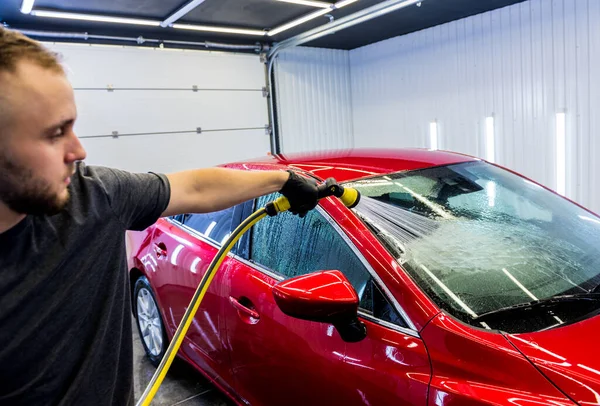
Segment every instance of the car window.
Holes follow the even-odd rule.
[[[553,307],[540,307],[541,311],[510,314],[482,323],[479,316],[538,300],[591,292],[600,284],[600,219],[591,213],[522,177],[488,163],[476,161],[395,173],[344,184],[359,190],[362,195],[361,202],[354,210],[410,276],[439,307],[463,321],[478,327],[498,329],[512,333],[535,331],[555,326],[558,318],[565,323],[589,316],[585,307],[565,310],[565,315],[557,316]]]
[[[340,235],[324,217],[316,210],[312,210],[303,219],[287,212],[280,215],[262,220],[254,226],[251,241],[251,260],[288,278],[321,270],[338,270],[344,273],[362,299],[371,276],[360,260]],[[271,195],[258,199],[257,207],[262,207],[276,197]],[[361,302],[361,306],[371,306]]]
[[[171,216],[168,218],[179,223],[183,224],[184,219],[186,215],[187,214],[179,214]]]
[[[231,234],[251,213],[254,206],[254,200],[249,200],[238,205],[234,207],[232,218]],[[250,231],[242,234],[235,245],[231,249],[231,253],[241,257],[245,259],[249,258],[249,242]]]
[[[387,299],[378,285],[374,281],[373,279],[370,279],[367,285],[360,304],[362,310],[374,317],[400,326],[408,328],[408,326],[393,306]]]
[[[472,181],[482,188],[473,195],[467,194],[460,194],[447,198],[447,207],[454,212],[469,215],[486,211],[493,210],[495,216],[499,216],[517,218],[527,221],[539,221],[548,223],[553,221],[552,212],[546,208],[541,207],[538,203],[518,194],[514,191],[490,179],[476,179]]]
[[[188,227],[191,228],[203,236],[221,245],[230,236],[232,229],[232,225],[233,213],[235,208],[232,207],[227,209],[219,211],[207,213],[197,213],[184,215],[183,224]]]

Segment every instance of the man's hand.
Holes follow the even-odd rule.
[[[289,178],[280,191],[290,202],[290,213],[299,215],[299,217],[304,217],[307,213],[309,211],[315,208],[318,202],[318,195],[317,184],[315,180],[306,178],[298,175],[289,169],[288,171],[290,175]]]

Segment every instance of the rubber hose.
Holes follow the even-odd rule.
[[[253,213],[237,227],[221,248],[213,259],[202,279],[174,335],[172,340],[151,380],[136,405],[139,406],[146,406],[150,404],[156,394],[174,359],[192,322],[193,318],[199,307],[201,302],[204,297],[213,278],[224,259],[232,248],[246,231],[267,215],[266,208],[261,208]]]
[[[172,340],[152,378],[141,397],[135,406],[147,406],[151,403],[167,373],[182,343],[184,338],[216,272],[229,252],[241,237],[245,233],[255,224],[268,215],[272,216],[288,210],[290,206],[288,199],[284,197],[279,198],[253,213],[238,226],[226,241],[211,262],[200,283],[174,335]],[[343,193],[339,196],[344,204],[352,209],[360,199],[360,193],[353,188],[340,189]],[[323,196],[333,195],[330,193]]]

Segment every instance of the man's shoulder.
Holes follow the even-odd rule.
[[[118,169],[104,166],[96,165],[88,165],[83,162],[78,162],[76,165],[75,174],[79,177],[85,180],[102,180],[108,177],[123,175],[125,176],[131,173]]]
[[[126,228],[142,229],[155,222],[167,207],[170,199],[170,184],[166,175],[150,172],[146,173],[130,172],[124,170],[100,166],[90,166],[78,162],[73,184],[76,194],[80,194],[87,202],[81,200],[80,204],[96,204],[100,207],[110,209]]]
[[[127,188],[127,184],[135,178],[137,174],[120,169],[97,165],[87,165],[83,162],[77,162],[73,183],[75,188],[80,188],[86,190],[96,190],[106,195],[112,195],[115,189],[119,189],[123,187]]]
[[[76,165],[75,172],[71,179],[69,203],[65,209],[72,215],[82,214],[90,220],[94,217],[105,217],[107,211],[110,207],[110,203],[107,194],[107,187],[106,183],[110,176],[106,174],[112,170],[110,168],[94,166],[88,166],[81,162]]]
[[[152,182],[158,179],[168,182],[166,175],[161,173],[149,172],[144,173],[128,171],[127,170],[104,166],[96,165],[87,165],[83,162],[78,162],[76,166],[76,175],[84,181],[94,181],[102,183],[107,183],[146,182]]]

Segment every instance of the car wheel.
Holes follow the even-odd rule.
[[[158,366],[163,357],[168,346],[168,340],[155,296],[146,277],[143,276],[136,280],[134,287],[134,299],[135,313],[138,329],[145,352],[150,361],[154,366]]]

